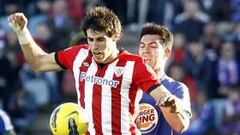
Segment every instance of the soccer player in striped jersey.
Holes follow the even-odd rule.
[[[172,99],[173,99],[171,104],[167,106],[155,106],[156,102],[153,97],[146,93],[142,93],[142,98],[140,102],[139,113],[138,117],[137,122],[141,131],[145,135],[173,135],[173,130],[179,133],[183,132],[188,128],[191,114],[190,101],[188,89],[186,85],[173,79],[165,74],[164,70],[167,60],[170,56],[173,44],[173,36],[171,32],[165,27],[154,23],[146,23],[141,30],[140,35],[139,55],[150,65],[156,74],[158,78],[171,94]]]
[[[72,72],[75,80],[75,85],[78,97],[78,104],[88,112],[89,122],[88,134],[93,135],[132,135],[141,134],[134,121],[135,107],[138,103],[137,94],[139,88],[148,93],[157,101],[156,105],[166,105],[172,101],[170,92],[165,88],[157,78],[153,71],[143,60],[140,56],[131,54],[126,51],[119,51],[117,48],[117,42],[121,36],[121,24],[117,16],[110,10],[104,7],[95,7],[87,12],[83,22],[82,28],[87,38],[88,44],[82,45],[77,45],[57,52],[47,53],[42,50],[34,41],[27,27],[27,19],[23,13],[16,13],[9,16],[8,19],[9,25],[16,34],[24,54],[27,61],[35,71],[57,71],[67,69]]]

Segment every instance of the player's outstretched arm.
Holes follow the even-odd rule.
[[[150,92],[150,95],[155,99],[157,103],[155,104],[159,106],[164,116],[168,123],[176,132],[181,133],[185,131],[188,128],[190,120],[188,115],[186,113],[181,106],[182,105],[180,100],[169,92],[163,85],[161,85],[159,86]]]
[[[31,65],[33,70],[38,71],[50,71],[61,70],[61,68],[56,62],[54,57],[54,53],[49,54],[45,52],[36,44],[31,35],[27,27],[27,23],[28,21],[24,14],[22,13],[15,13],[8,16],[8,23],[9,25],[16,34],[22,50],[24,54],[25,58],[30,65]]]

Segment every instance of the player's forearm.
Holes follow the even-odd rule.
[[[40,65],[42,65],[41,62],[41,57],[42,57],[47,54],[36,44],[31,35],[28,29],[26,27],[26,29],[17,33],[16,34],[18,39],[21,46],[21,48],[24,54],[26,61],[32,66],[33,70],[38,71],[39,71]]]
[[[48,54],[43,51],[35,42],[27,27],[27,24],[28,20],[23,13],[15,13],[8,16],[8,23],[9,25],[16,34],[19,42],[23,51],[25,58],[30,65],[32,66],[33,70],[38,71],[55,71],[62,70],[62,68],[57,64],[54,56],[55,53]]]
[[[168,98],[171,94],[166,88],[165,86],[161,85],[157,87],[149,93],[155,100],[156,101],[156,105],[161,105],[165,103],[163,102],[166,102]]]
[[[168,123],[176,132],[181,133],[185,131],[186,131],[189,126],[189,121],[190,121],[188,116],[187,116],[185,111],[181,109],[180,108],[178,113],[176,113],[172,112],[171,107],[164,107],[160,106],[160,108],[165,118]]]
[[[22,50],[24,54],[24,56],[26,60],[31,66],[34,71],[42,71],[40,70],[42,63],[42,58],[40,57],[45,57],[43,56],[47,54],[41,50],[39,46],[38,48],[37,45],[33,42],[23,45],[21,45]]]
[[[184,131],[188,128],[189,124],[189,119],[185,113],[182,109],[179,103],[180,101],[167,90],[167,88],[162,85],[159,86],[150,92],[150,95],[155,99],[156,103],[156,105],[160,106],[161,109],[164,115],[164,116],[169,124],[175,131],[180,133]]]

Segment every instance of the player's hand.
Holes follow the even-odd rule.
[[[156,105],[158,105],[163,106],[161,105],[165,104],[165,101],[166,103],[169,98],[170,98],[171,94],[170,93],[166,91],[162,91],[158,96],[158,100],[156,101]]]
[[[166,100],[167,101],[160,105],[163,107],[170,107],[171,110],[169,111],[172,113],[179,113],[179,105],[177,99],[176,100],[175,96],[171,96]]]
[[[8,16],[8,23],[9,25],[16,33],[17,34],[22,31],[27,27],[27,23],[28,21],[24,14],[22,13],[15,13]]]

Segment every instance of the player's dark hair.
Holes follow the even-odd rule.
[[[173,36],[171,32],[165,27],[164,26],[153,23],[146,23],[142,28],[140,34],[140,39],[145,35],[149,34],[152,35],[159,35],[159,37],[161,44],[163,44],[165,48],[166,47],[170,49],[172,49],[173,43]]]
[[[87,12],[85,18],[83,19],[82,28],[86,36],[86,31],[89,29],[94,31],[92,32],[104,32],[108,35],[107,36],[111,37],[114,35],[121,36],[121,30],[122,30],[120,21],[119,19],[113,11],[105,7],[96,7]]]

